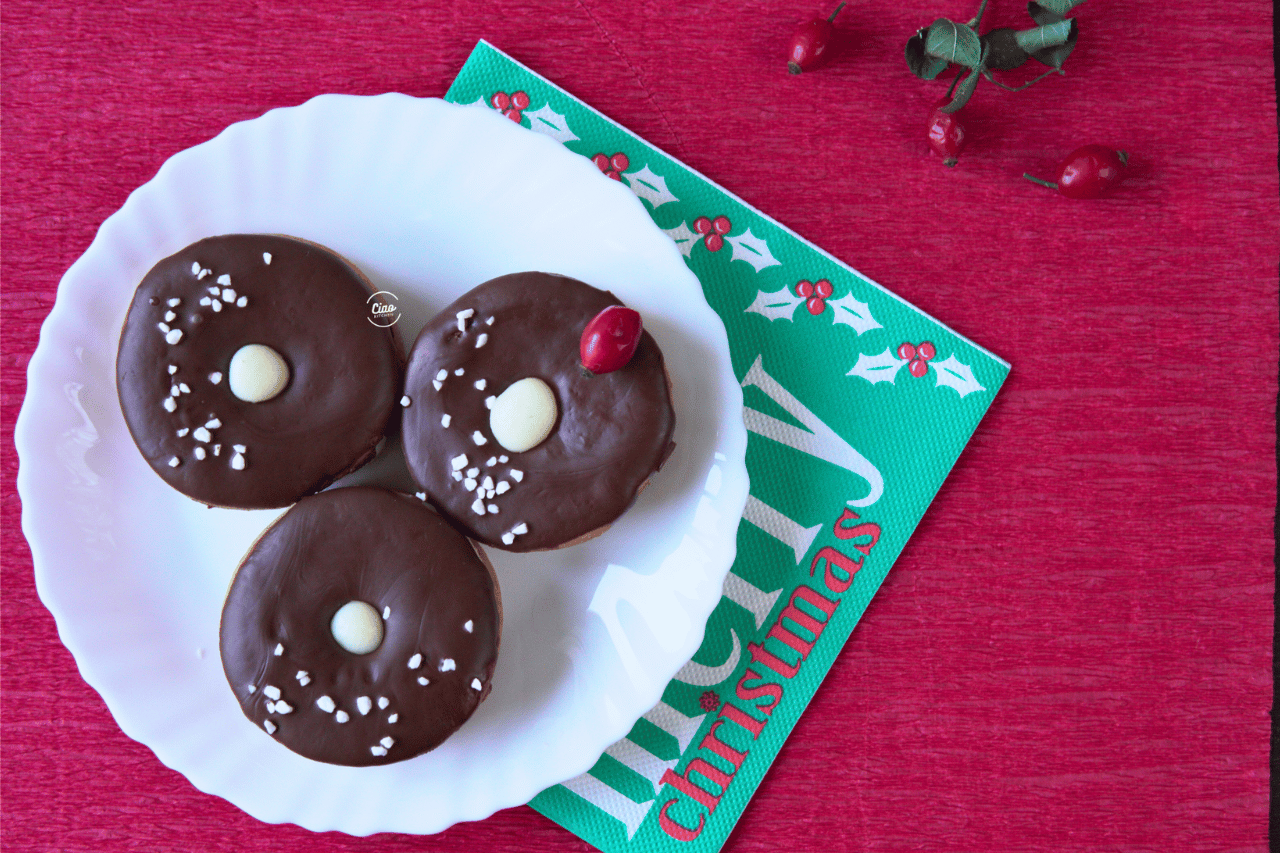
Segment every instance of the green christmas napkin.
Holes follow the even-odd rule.
[[[592,160],[610,177],[623,181],[646,204],[656,224],[675,241],[727,330],[734,368],[743,386],[750,493],[738,534],[737,556],[698,652],[668,685],[660,701],[585,774],[541,792],[531,806],[607,853],[708,853],[719,849],[1004,381],[1010,365],[912,306],[483,41],[479,43],[445,97],[449,101],[495,109]]]

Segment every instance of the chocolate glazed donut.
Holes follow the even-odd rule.
[[[622,304],[612,295],[569,277],[528,271],[500,277],[475,287],[426,324],[413,346],[407,371],[403,437],[408,468],[431,502],[472,537],[491,546],[513,551],[546,550],[574,542],[606,527],[631,505],[639,491],[670,453],[675,419],[662,354],[652,336],[644,331],[632,359],[619,370],[595,376],[585,371],[579,360],[579,342],[585,326],[604,308]],[[556,418],[546,439],[522,453],[499,445],[490,426],[490,409],[507,388],[526,378],[542,380],[555,398]]]
[[[121,335],[117,361],[117,385],[123,413],[133,439],[149,465],[176,490],[210,505],[246,508],[281,507],[318,490],[370,460],[396,408],[404,366],[396,327],[380,328],[370,321],[371,288],[355,267],[321,247],[293,238],[263,235],[230,235],[204,239],[155,264],[137,289]],[[232,389],[242,348],[264,354],[284,385]],[[263,369],[240,374],[261,381]],[[242,397],[271,395],[256,402]]]
[[[479,550],[418,499],[370,486],[330,490],[301,500],[263,534],[239,567],[223,607],[219,646],[226,677],[246,716],[287,748],[316,761],[346,765],[384,764],[406,759],[435,748],[467,720],[488,694],[499,647],[501,615],[497,584]],[[362,609],[376,630],[371,650],[349,651],[335,625],[335,614],[353,608]]]

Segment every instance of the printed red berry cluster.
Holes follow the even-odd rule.
[[[821,279],[816,282],[811,282],[807,280],[800,280],[795,286],[796,295],[806,300],[806,307],[810,314],[816,316],[822,314],[826,307],[826,299],[832,295],[833,288],[829,280]]]
[[[702,215],[693,221],[694,231],[704,236],[704,242],[707,249],[712,252],[718,252],[724,244],[723,236],[729,233],[732,227],[730,220],[726,216],[720,215],[712,219]]]
[[[529,96],[523,91],[519,91],[509,94],[500,91],[490,95],[489,102],[491,106],[516,123],[520,123],[522,119],[522,111],[528,107],[530,103]]]
[[[602,153],[595,154],[592,158],[593,163],[608,177],[621,182],[621,175],[629,166],[629,158],[623,152],[617,152],[610,157]]]
[[[908,362],[908,369],[911,375],[918,378],[924,376],[928,371],[927,362],[935,357],[936,350],[933,344],[927,340],[918,345],[914,345],[908,342],[903,342],[897,349],[898,357]]]

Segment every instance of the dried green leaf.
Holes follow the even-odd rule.
[[[1064,43],[1031,52],[1032,57],[1043,64],[1053,68],[1060,69],[1073,50],[1078,40],[1079,30],[1077,22],[1073,19],[1061,23],[1069,24],[1069,31]]]
[[[939,108],[942,113],[955,113],[964,106],[973,94],[981,74],[977,68],[969,71],[965,79],[960,82],[953,95],[951,102],[945,106]]]
[[[1065,20],[1063,16],[1056,13],[1045,8],[1033,0],[1030,1],[1027,8],[1029,14],[1037,25],[1045,26]]]
[[[1065,17],[1067,13],[1077,6],[1082,4],[1085,0],[1038,0],[1040,6],[1049,11]]]
[[[1074,21],[1063,20],[1055,23],[1016,32],[1015,37],[1018,45],[1024,50],[1031,53],[1064,44],[1072,32]]]
[[[925,52],[929,55],[972,68],[976,68],[981,64],[982,50],[979,37],[975,31],[969,27],[941,17],[930,25],[925,40]]]
[[[906,61],[913,74],[922,79],[931,80],[936,78],[949,64],[946,59],[930,55],[925,52],[924,29],[907,41],[905,49]]]

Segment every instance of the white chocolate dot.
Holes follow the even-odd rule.
[[[232,357],[229,369],[229,389],[238,399],[255,403],[267,401],[278,395],[288,383],[290,375],[288,365],[280,354],[270,347],[260,344],[249,344],[240,348]]]
[[[542,443],[550,434],[556,423],[558,411],[554,394],[546,383],[536,377],[527,377],[512,384],[498,396],[493,405],[490,414],[490,428],[497,442],[506,449],[515,452],[524,452]]]
[[[376,609],[363,601],[350,601],[341,607],[332,618],[330,628],[333,637],[344,650],[357,655],[367,654],[378,648],[383,638],[383,623]]]

